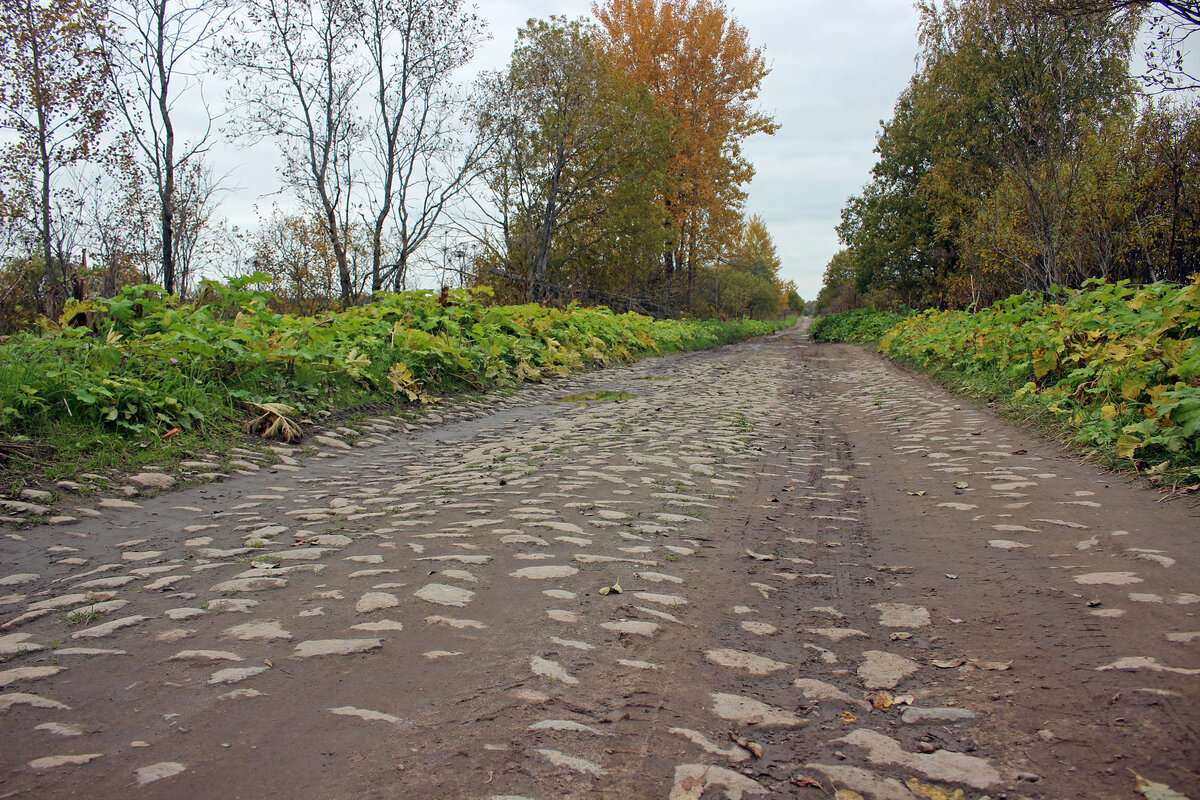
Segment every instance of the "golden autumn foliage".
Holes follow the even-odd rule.
[[[746,197],[742,186],[754,176],[753,166],[742,156],[741,143],[756,133],[774,134],[779,125],[754,106],[761,82],[770,71],[761,49],[750,45],[747,30],[731,17],[721,0],[607,0],[593,4],[593,11],[602,28],[601,44],[621,71],[649,91],[659,108],[675,122],[666,202],[674,235],[666,259],[667,272],[687,271],[690,288],[697,265],[723,250],[738,232],[736,212]]]

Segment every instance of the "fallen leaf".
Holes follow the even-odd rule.
[[[914,635],[910,632],[895,632],[889,635],[890,640],[894,641],[911,639]]]
[[[1019,450],[1014,451],[1010,454],[1015,455],[1023,455],[1027,453],[1027,450],[1023,449],[1019,449]]]
[[[783,488],[783,491],[788,492],[794,491],[795,487],[793,486],[787,486]]]
[[[1168,785],[1151,781],[1134,771],[1130,770],[1137,782],[1137,790],[1148,800],[1189,800],[1186,796],[1172,789]]]
[[[847,711],[841,713],[840,716],[843,721],[852,723],[857,721],[857,716],[851,712]]]
[[[681,789],[684,791],[674,796],[681,800],[700,800],[705,788],[705,783],[702,779],[688,777],[676,785],[676,789]]]
[[[878,691],[867,694],[865,698],[875,709],[885,709],[890,707],[895,704],[895,698],[890,692],[884,691]]]
[[[622,590],[619,584],[619,580],[610,586],[605,586],[599,590],[599,595],[606,596],[610,594],[621,594]]]
[[[181,429],[177,427],[173,428],[161,435],[161,439],[165,440],[181,434]]]
[[[925,496],[928,492],[925,490],[921,490],[913,492],[915,491],[906,492],[910,496]]]
[[[865,800],[861,794],[851,789],[842,788],[835,791],[834,796],[834,800]]]
[[[264,659],[263,662],[267,667],[273,667],[274,666],[272,661],[268,659]]]
[[[746,739],[731,732],[730,737],[736,744],[750,752],[757,758],[762,758],[764,751],[762,746],[757,743]]]
[[[966,663],[966,659],[959,658],[957,659],[937,659],[930,662],[932,665],[940,669],[949,669],[959,667]]]
[[[991,661],[987,661],[976,659],[970,659],[968,663],[980,670],[993,670],[991,671],[1007,670],[1011,668],[1013,661],[1011,660],[1005,662]]]
[[[963,490],[969,488],[969,484],[965,482],[957,482],[953,485],[956,489]]]
[[[909,694],[894,697],[894,705],[906,705],[910,706],[914,704],[915,698],[913,695]]]
[[[748,548],[744,548],[748,557],[758,561],[774,561],[779,560],[777,556],[770,554],[764,554],[756,552]]]
[[[926,784],[915,778],[910,778],[905,785],[916,797],[931,800],[965,800],[964,790],[958,789],[950,790],[944,789],[932,784]]]
[[[814,787],[824,792],[824,787],[820,782],[810,777],[804,776],[796,776],[791,779],[791,782],[798,787]]]

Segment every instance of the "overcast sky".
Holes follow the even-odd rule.
[[[838,248],[835,226],[846,198],[860,190],[875,159],[872,151],[881,119],[890,117],[895,99],[913,73],[916,50],[916,14],[908,0],[726,0],[732,16],[748,29],[752,44],[763,47],[772,71],[764,82],[758,104],[783,126],[776,135],[752,137],[743,150],[758,171],[749,191],[746,213],[763,215],[779,250],[784,280],[794,280],[804,299],[816,298],[825,266]],[[278,185],[273,147],[268,143],[248,151],[219,144],[212,153],[219,172],[228,171],[223,211],[235,224],[255,225],[254,206],[266,211],[275,200],[288,207],[294,202],[285,197],[260,195]],[[508,62],[517,30],[530,18],[590,16],[591,0],[478,0],[479,14],[488,21],[491,37],[459,80],[468,83],[479,70],[501,68]]]

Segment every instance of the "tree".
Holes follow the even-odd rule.
[[[1200,28],[1200,3],[1195,0],[1045,0],[1043,7],[1048,13],[1070,17],[1087,16],[1112,16],[1132,11],[1148,14],[1150,35],[1145,55],[1151,71],[1142,78],[1148,86],[1161,91],[1183,91],[1200,88],[1200,78],[1187,72],[1184,59],[1189,38]]]
[[[377,293],[389,280],[399,290],[404,283],[410,258],[432,235],[444,210],[477,175],[489,143],[479,138],[472,146],[462,146],[462,133],[456,126],[458,107],[448,82],[453,72],[469,62],[483,36],[483,23],[475,13],[465,10],[463,0],[357,0],[355,16],[360,20],[357,33],[368,56],[373,111],[366,126],[374,178],[364,184],[373,195],[369,220],[372,247],[371,290]],[[393,264],[383,265],[386,226],[395,210],[396,248]]]
[[[763,78],[770,72],[761,49],[750,46],[747,30],[732,19],[721,0],[607,0],[593,4],[593,10],[603,29],[602,45],[621,71],[652,94],[660,110],[675,121],[665,203],[670,215],[672,236],[663,260],[666,273],[686,272],[689,294],[695,282],[696,268],[703,261],[712,260],[726,248],[745,194],[741,187],[753,177],[754,169],[741,153],[742,141],[757,133],[773,134],[779,128],[771,118],[753,107]]]
[[[656,112],[649,96],[624,84],[595,41],[595,30],[582,21],[553,17],[546,21],[532,20],[522,29],[508,70],[485,78],[476,121],[483,137],[498,142],[485,177],[492,196],[490,220],[499,235],[491,240],[497,262],[509,277],[521,282],[530,301],[546,300],[552,278],[566,285],[595,278],[597,248],[609,242],[622,254],[645,252],[646,237],[660,237],[665,219],[658,201],[667,153],[668,123]]]
[[[778,283],[778,274],[781,264],[773,241],[767,229],[765,221],[760,215],[754,215],[745,222],[727,260],[730,266],[746,271],[772,283]]]
[[[166,292],[183,294],[186,289],[186,265],[178,263],[180,225],[176,217],[179,210],[179,174],[195,168],[194,159],[207,148],[212,116],[202,97],[200,51],[217,37],[228,19],[225,0],[194,2],[175,0],[112,0],[110,15],[114,25],[109,38],[110,76],[118,109],[144,172],[153,183],[157,202],[159,252],[162,284]],[[196,111],[196,98],[207,128],[198,136],[178,147],[175,116],[180,98],[186,96],[190,112]],[[186,222],[194,225],[196,216]]]
[[[30,222],[40,247],[44,277],[42,312],[55,318],[72,284],[65,247],[54,248],[56,205],[71,193],[61,174],[97,155],[98,139],[108,119],[108,98],[105,88],[106,65],[101,45],[105,7],[95,0],[57,0],[53,4],[29,0],[2,0],[0,6],[0,126],[13,136],[0,157],[0,183],[5,215]]]
[[[360,22],[349,0],[246,0],[237,36],[225,36],[222,59],[238,80],[236,91],[245,110],[237,128],[250,139],[275,138],[284,159],[284,177],[321,218],[336,264],[340,300],[351,303],[359,288],[358,276],[351,273],[347,249],[356,174],[353,161],[362,133],[354,104],[367,76],[361,59],[356,58],[354,32]]]
[[[1133,91],[1127,75],[1138,21],[1135,15],[1110,18],[1090,16],[1071,21],[1042,14],[1035,0],[967,0],[961,3],[947,0],[940,7],[929,1],[921,6],[925,89],[933,91],[925,100],[944,132],[936,164],[925,179],[935,198],[944,200],[964,225],[976,220],[974,253],[989,249],[1024,272],[1027,287],[1042,290],[1064,283],[1063,236],[1079,190],[1085,139],[1099,130],[1105,120],[1129,106]],[[1004,231],[1011,221],[1017,224],[1022,234],[1015,238]],[[975,173],[964,180],[963,165]],[[1005,219],[1015,211],[1020,220]]]

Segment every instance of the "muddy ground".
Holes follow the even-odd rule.
[[[827,797],[844,788],[868,798],[1115,798],[1140,797],[1136,776],[1199,798],[1200,512],[1106,473],[855,347],[811,343],[801,329],[712,351],[675,355],[523,390],[514,397],[440,412],[415,428],[380,419],[361,437],[325,435],[314,458],[283,448],[274,463],[247,454],[236,475],[190,489],[68,504],[54,524],[6,532],[0,553],[0,798],[658,798]],[[556,398],[596,390],[634,395],[614,402],[556,402]]]

